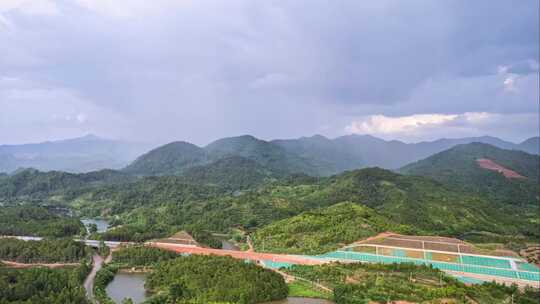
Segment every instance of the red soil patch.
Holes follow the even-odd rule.
[[[237,251],[217,249],[205,248],[195,246],[157,242],[147,243],[150,246],[172,251],[179,253],[209,255],[230,256],[234,258],[248,260],[256,260],[261,261],[261,260],[286,263],[308,265],[315,265],[324,264],[325,262],[293,255],[279,254],[265,253],[251,252]]]
[[[480,167],[489,170],[496,171],[502,174],[507,178],[521,178],[525,179],[526,177],[523,176],[512,170],[506,168],[496,163],[489,159],[481,158],[483,159],[477,159],[477,162]]]

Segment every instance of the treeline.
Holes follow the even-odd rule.
[[[90,256],[90,252],[84,243],[71,240],[53,240],[31,241],[26,241],[9,238],[0,238],[0,259],[18,262],[21,263],[71,263],[78,262]]]
[[[258,266],[228,257],[210,256],[194,256],[181,257],[157,264],[146,280],[145,286],[153,292],[157,292],[156,296],[149,300],[148,303],[199,303],[226,302],[244,304],[251,304],[283,299],[288,295],[288,288],[281,275]]]
[[[59,171],[42,172],[34,169],[26,169],[5,178],[0,178],[0,199],[9,202],[26,202],[30,201],[37,202],[46,202],[52,195],[59,196],[72,196],[78,191],[87,188],[103,185],[107,185],[127,182],[135,180],[135,178],[121,172],[107,169],[93,172],[76,174]]]
[[[540,295],[540,291],[528,288],[523,290],[518,289],[517,286],[506,286],[494,283],[477,284],[468,286],[438,270],[427,266],[419,266],[411,264],[363,264],[359,263],[349,264],[341,264],[337,263],[318,266],[305,266],[297,265],[285,271],[293,275],[314,281],[318,281],[334,289],[334,301],[338,304],[363,304],[368,302],[383,303],[394,301],[407,301],[417,303],[431,303],[449,299],[454,303],[470,303],[471,300],[477,303],[508,303],[513,295],[516,304],[535,304]]]
[[[0,208],[0,235],[27,236],[58,237],[64,237],[82,234],[86,231],[84,226],[79,219],[62,216],[54,213],[46,208],[25,205],[21,206],[10,206]]]
[[[164,250],[157,248],[149,247],[140,245],[138,246],[132,246],[121,249],[113,252],[113,263],[122,267],[135,267],[150,266],[160,262],[172,259],[180,256],[173,252]]]
[[[90,237],[96,239],[101,239],[110,241],[131,242],[142,242],[150,239],[161,238],[173,233],[176,229],[173,227],[168,227],[161,224],[137,223],[132,223],[128,224],[115,227],[111,228],[105,232],[99,234],[95,234]]]
[[[25,269],[16,269],[2,268],[0,264],[0,304],[85,304],[89,303],[86,298],[85,292],[81,285],[88,272],[90,271],[90,267],[86,265],[74,268],[65,268],[51,269],[38,267]]]
[[[222,241],[215,237],[210,233],[206,231],[202,230],[194,229],[196,230],[192,230],[188,231],[188,232],[198,243],[211,248],[217,249],[221,249],[222,247]]]
[[[96,274],[94,281],[94,285],[93,289],[94,295],[99,304],[115,304],[113,300],[107,295],[106,290],[107,285],[113,280],[119,268],[117,266],[109,265],[104,265]]]

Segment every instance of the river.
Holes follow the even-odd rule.
[[[113,280],[106,288],[107,295],[116,303],[120,304],[124,298],[131,298],[135,304],[142,303],[147,297],[144,286],[145,278],[146,274],[134,273],[122,273],[121,271],[117,274],[116,274]]]

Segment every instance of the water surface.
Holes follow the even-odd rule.
[[[116,303],[120,304],[124,298],[131,298],[135,304],[139,304],[143,302],[146,298],[146,293],[144,287],[145,278],[146,274],[132,273],[124,273],[120,272],[116,274],[113,280],[106,288],[107,295]]]
[[[105,220],[101,219],[81,219],[81,221],[85,226],[88,232],[88,224],[96,224],[97,228],[97,232],[100,233],[107,231],[108,229],[109,222]]]

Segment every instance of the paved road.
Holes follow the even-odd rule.
[[[318,265],[326,262],[300,256],[281,254],[251,252],[216,249],[204,248],[193,246],[177,244],[154,242],[150,242],[146,245],[173,251],[180,253],[211,255],[230,256],[235,258],[247,260],[268,261],[283,263],[299,264],[306,265]]]
[[[40,237],[24,236],[0,236],[0,238],[12,238],[27,241],[41,241],[45,238]],[[94,240],[80,239],[76,238],[72,240],[79,242],[83,242],[88,246],[94,247],[96,248],[100,246],[101,242],[102,241]],[[114,248],[121,246],[119,245],[128,244],[133,244],[129,242],[104,241],[104,243],[107,247]]]
[[[93,290],[94,284],[94,280],[96,276],[96,273],[101,269],[103,262],[103,258],[97,254],[96,253],[93,257],[93,266],[91,271],[85,280],[83,285],[86,291],[86,295],[89,300],[93,303],[96,303]]]

